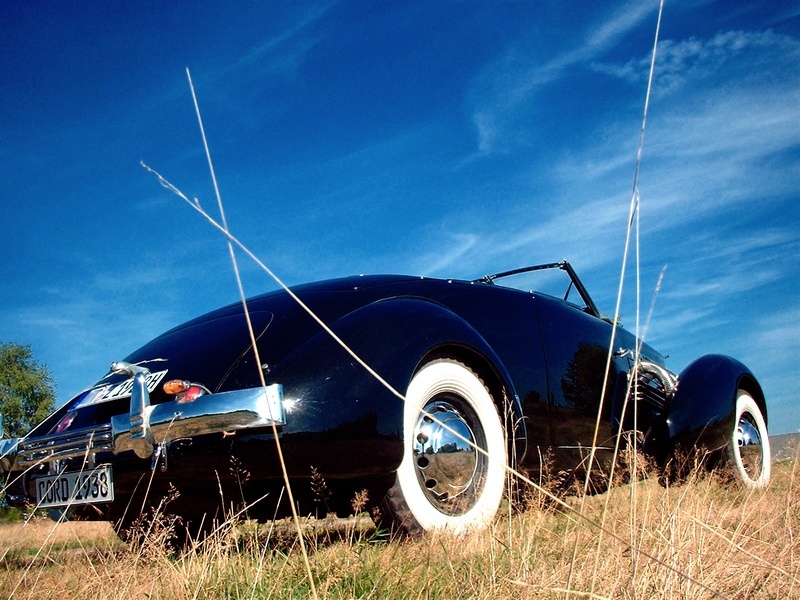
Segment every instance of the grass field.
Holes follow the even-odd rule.
[[[456,538],[439,533],[391,542],[376,533],[365,516],[343,521],[307,521],[305,527],[311,566],[319,598],[712,598],[800,598],[800,490],[797,460],[775,464],[772,485],[761,492],[733,488],[714,475],[665,490],[652,479],[614,488],[609,493],[586,498],[584,520],[568,509],[529,509],[500,516],[491,530]],[[158,531],[134,547],[120,543],[108,523],[64,523],[37,520],[0,526],[0,597],[37,599],[188,598],[307,598],[311,592],[292,526],[282,523],[263,525],[246,523],[207,541],[201,549],[177,554],[168,552]],[[580,499],[572,498],[569,505],[579,507]]]

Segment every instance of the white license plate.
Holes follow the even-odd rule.
[[[36,489],[37,503],[40,508],[61,507],[82,504],[110,502],[114,500],[114,490],[112,474],[112,469],[108,464],[91,469],[80,472],[63,473],[59,475],[36,478]]]

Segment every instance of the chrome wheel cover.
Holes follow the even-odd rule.
[[[760,432],[754,418],[748,412],[744,412],[740,417],[735,430],[735,450],[738,454],[741,461],[742,466],[751,479],[755,481],[760,477],[763,466],[764,454]]]
[[[420,487],[428,501],[442,513],[453,515],[465,513],[475,504],[483,484],[480,474],[484,472],[486,459],[474,446],[486,449],[484,435],[474,411],[455,396],[443,393],[427,403],[416,421],[413,432],[413,448],[415,469]]]

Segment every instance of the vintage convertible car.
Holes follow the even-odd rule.
[[[49,416],[25,438],[0,440],[6,499],[12,505],[34,505],[89,519],[114,520],[124,527],[166,495],[173,499],[166,508],[188,523],[206,523],[245,507],[248,518],[269,519],[288,509],[274,435],[278,434],[288,475],[301,514],[348,510],[354,493],[364,489],[384,523],[406,532],[444,528],[458,531],[487,524],[497,512],[505,493],[508,465],[538,481],[544,468],[583,477],[591,453],[598,473],[608,468],[616,440],[633,445],[665,467],[680,448],[723,460],[739,482],[752,488],[766,485],[771,471],[765,398],[756,377],[740,362],[722,355],[702,356],[676,375],[666,368],[663,356],[602,315],[568,262],[522,268],[468,282],[405,276],[360,276],[304,285],[259,296],[247,302],[252,338],[241,303],[222,308],[172,329],[111,366],[110,373]],[[558,297],[499,284],[536,273],[561,274],[566,292]],[[601,417],[600,436],[592,454],[598,410]],[[327,332],[303,305],[331,329]]]

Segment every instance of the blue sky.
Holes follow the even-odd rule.
[[[538,262],[570,259],[604,311],[613,313],[658,4],[654,0],[614,3],[562,2],[253,2],[50,3],[5,2],[0,5],[0,143],[3,216],[0,227],[0,340],[28,344],[56,378],[59,401],[65,401],[103,375],[109,365],[160,332],[239,297],[224,239],[140,166],[142,160],[210,208],[215,200],[184,69],[191,70],[231,230],[288,284],[357,273],[388,272],[467,278]],[[792,2],[667,1],[640,172],[642,304],[646,312],[661,268],[668,265],[647,335],[677,372],[698,355],[718,351],[749,364],[767,392],[772,433],[800,431],[800,9]],[[245,290],[250,296],[277,287],[252,264],[242,263]],[[635,322],[635,280],[627,277],[622,312],[626,325]]]

